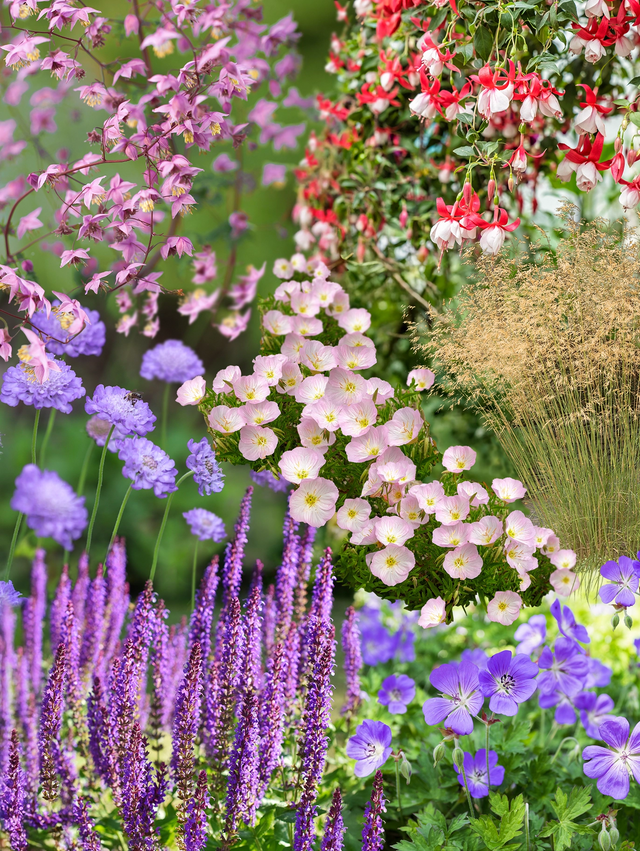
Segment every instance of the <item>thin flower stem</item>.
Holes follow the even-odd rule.
[[[167,425],[169,401],[170,384],[166,383],[164,389],[162,407],[161,445],[161,448],[167,451],[166,441],[167,439]]]
[[[86,549],[87,557],[89,559],[94,525],[96,520],[103,480],[104,465],[109,443],[115,427],[116,426],[112,425],[105,441],[102,452],[99,466],[98,479],[95,498],[87,536]]]
[[[398,803],[398,810],[401,815],[402,812],[402,808],[400,788],[400,780],[399,763],[397,759],[395,761],[396,787]]]
[[[5,570],[4,581],[8,581],[10,574],[13,559],[17,541],[23,517],[23,513],[19,513],[17,517],[11,542],[9,553]]]
[[[56,409],[52,407],[50,414],[46,430],[43,439],[40,451],[40,464],[41,468],[44,468],[45,458],[47,448],[51,433],[52,433],[56,415]]]
[[[95,444],[93,440],[91,440],[85,454],[76,491],[80,496],[83,494],[89,463]]]
[[[485,745],[486,755],[486,764],[487,780],[488,794],[490,791],[490,770],[489,755],[490,733],[490,724],[486,723]]]
[[[176,484],[176,491],[173,491],[168,497],[162,521],[155,546],[149,580],[153,583],[159,555],[160,547],[174,495],[182,482],[187,478],[193,475],[195,471],[189,471],[180,478]]]
[[[196,579],[197,561],[199,540],[196,537],[194,552],[192,571],[192,577],[191,600],[191,609],[193,613],[195,606],[195,597]]]
[[[36,409],[35,413],[35,417],[33,430],[32,437],[32,443],[31,460],[32,464],[36,465],[36,456],[37,440],[38,428],[41,411],[40,409]]]
[[[562,748],[566,742],[570,741],[575,742],[576,745],[579,746],[578,740],[573,736],[569,736],[562,739],[555,753],[551,759],[551,765],[557,758]]]
[[[473,807],[465,771],[463,761],[461,761],[460,766],[460,770],[463,778],[465,791],[470,814],[471,818],[475,818],[474,813]]]
[[[120,507],[113,530],[105,556],[104,563],[106,564],[107,557],[115,540],[126,505],[131,494],[133,486],[133,481],[129,486],[126,492]]]
[[[525,851],[531,851],[530,833],[529,818],[529,806],[528,801],[525,805],[524,821],[525,843]]]

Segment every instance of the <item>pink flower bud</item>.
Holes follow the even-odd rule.
[[[127,37],[133,34],[137,34],[139,30],[139,20],[137,16],[133,14],[128,14],[125,18],[124,22],[125,32]]]

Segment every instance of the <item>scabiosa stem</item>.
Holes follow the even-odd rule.
[[[162,521],[155,544],[153,558],[149,580],[153,582],[157,565],[161,543],[170,511],[173,497],[182,482],[187,478],[194,475],[194,471],[189,471],[182,476],[176,483],[176,490],[169,494],[166,505]]]
[[[364,825],[362,833],[362,851],[382,851],[384,844],[384,829],[381,814],[386,811],[384,794],[383,789],[383,776],[381,771],[377,770],[374,777],[371,801],[366,805],[365,812]]]
[[[114,542],[117,535],[124,511],[132,491],[133,485],[133,481],[129,486],[122,501],[114,526],[105,557],[105,561],[106,563],[106,558]]]
[[[115,427],[116,426],[112,425],[106,438],[102,451],[99,465],[98,478],[94,503],[87,534],[86,551],[88,558],[90,555],[91,546],[94,526],[97,515],[102,486],[105,460],[109,443]]]
[[[9,580],[12,563],[23,517],[23,513],[18,513],[12,537],[4,575],[4,582]]]
[[[94,440],[91,440],[86,451],[81,470],[76,491],[80,497],[83,493],[90,460],[95,444]]]
[[[39,422],[41,411],[41,409],[36,409],[35,413],[35,417],[33,430],[32,434],[31,457],[31,461],[35,466],[37,462],[36,458],[37,452],[37,438]]]
[[[56,408],[51,408],[51,409],[47,426],[42,442],[40,452],[40,465],[43,469],[44,467],[46,452],[55,421],[56,413]]]
[[[340,851],[343,847],[343,836],[345,829],[342,814],[342,794],[338,786],[333,793],[332,802],[327,818],[324,835],[320,851]]]

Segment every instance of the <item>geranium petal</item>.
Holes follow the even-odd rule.
[[[442,698],[434,698],[426,700],[423,706],[423,711],[425,722],[429,725],[436,725],[443,721],[456,705],[452,701]]]
[[[450,664],[444,664],[433,670],[429,678],[431,685],[442,693],[448,695],[453,695],[458,693],[459,689],[459,684],[458,671],[456,667]]]

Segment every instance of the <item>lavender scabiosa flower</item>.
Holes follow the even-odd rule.
[[[617,561],[607,561],[600,569],[600,574],[610,582],[599,589],[599,596],[603,603],[626,608],[634,605],[640,581],[640,561],[621,555]]]
[[[355,760],[354,772],[357,777],[366,777],[384,765],[391,753],[392,732],[390,727],[382,722],[367,719],[357,726],[356,733],[347,741],[346,755],[350,758]]]
[[[84,497],[79,497],[70,486],[53,471],[41,470],[34,464],[27,464],[16,479],[16,488],[11,503],[12,509],[25,515],[29,528],[33,529],[38,537],[51,537],[67,550],[73,549],[73,541],[80,537],[87,525],[88,520]]]
[[[187,815],[184,827],[184,837],[185,851],[200,851],[205,846],[207,839],[206,831],[207,825],[207,811],[209,803],[207,776],[206,770],[201,770],[198,775],[195,791],[187,805]]]
[[[183,680],[178,691],[173,729],[173,749],[171,761],[171,767],[178,794],[181,799],[184,817],[184,806],[193,793],[196,738],[200,723],[200,718],[202,691],[202,651],[199,643],[195,643],[191,649],[190,657],[185,668]]]
[[[517,714],[519,704],[527,700],[536,690],[535,678],[538,672],[538,668],[528,657],[521,654],[512,657],[511,651],[505,650],[493,655],[488,661],[487,670],[478,672],[478,678],[480,690],[484,696],[490,698],[489,706],[492,712],[509,716]]]
[[[258,697],[253,687],[249,686],[244,696],[229,762],[229,774],[227,786],[225,830],[225,842],[229,842],[236,833],[240,819],[250,824],[254,824],[257,805],[257,796],[259,780],[259,734]]]
[[[630,726],[628,720],[623,717],[613,716],[599,726],[599,736],[610,748],[594,745],[587,746],[582,753],[585,763],[582,769],[588,778],[597,779],[597,788],[602,794],[618,800],[624,800],[629,793],[631,774],[640,784],[640,722],[636,725],[630,735]]]
[[[97,416],[91,416],[86,424],[86,429],[87,433],[95,442],[97,446],[104,447],[107,439],[111,433],[111,435],[108,446],[108,451],[115,453],[119,450],[121,441],[129,435],[116,425],[111,432],[112,427],[111,423]]]
[[[17,731],[14,729],[11,734],[8,758],[8,768],[4,782],[4,786],[0,799],[0,815],[2,819],[4,829],[8,835],[10,846],[13,851],[26,851],[28,844],[28,837],[24,826],[26,805],[26,779],[20,763],[20,751]]]
[[[57,650],[55,660],[46,686],[44,690],[40,716],[39,739],[40,773],[44,800],[53,801],[57,796],[57,766],[59,761],[60,745],[59,737],[61,728],[64,704],[64,692],[66,680],[67,650],[65,643],[60,643]]]
[[[465,750],[463,758],[463,766],[469,792],[472,798],[488,797],[490,786],[498,786],[503,782],[505,773],[504,767],[498,765],[498,753],[489,749],[488,762],[486,749],[479,749],[475,756]],[[454,766],[458,776],[458,781],[464,788],[465,782],[461,770],[456,766]],[[487,764],[490,776],[487,779]]]
[[[190,649],[197,641],[199,643],[203,652],[203,664],[206,666],[211,646],[211,635],[216,595],[219,580],[218,569],[218,556],[215,556],[206,569],[200,585],[196,592],[194,608],[191,617],[189,631],[189,645]]]
[[[118,428],[121,434],[143,436],[153,430],[156,419],[148,404],[141,399],[138,394],[117,386],[105,386],[101,384],[97,386],[92,397],[87,398],[85,404],[85,413],[94,414],[111,425]]]
[[[15,589],[11,580],[4,581],[0,581],[0,610],[5,606],[13,607],[18,605],[23,598],[23,595]]]
[[[227,546],[225,550],[222,575],[223,597],[223,605],[227,604],[230,599],[237,597],[242,577],[243,561],[249,526],[249,518],[251,507],[253,488],[249,486],[241,502],[240,508],[234,531],[234,538]]]
[[[550,611],[557,623],[560,633],[567,638],[572,639],[579,648],[578,642],[583,643],[590,643],[590,638],[586,629],[583,625],[577,623],[574,614],[568,606],[562,606],[559,600],[555,599],[550,608]]]
[[[433,725],[442,722],[457,735],[466,735],[473,731],[473,716],[477,716],[481,709],[484,701],[479,685],[479,672],[477,666],[470,662],[462,662],[457,666],[450,664],[445,664],[433,670],[429,678],[432,686],[441,692],[442,697],[429,699],[422,705],[426,724]]]
[[[580,653],[574,641],[564,637],[560,637],[556,640],[553,653],[548,646],[544,648],[537,663],[541,672],[537,680],[537,687],[541,693],[547,693],[555,690],[559,690],[569,696],[574,696],[584,688],[584,679],[588,670],[588,664],[585,656]]]
[[[178,489],[175,483],[177,469],[173,461],[162,449],[146,438],[139,437],[121,441],[118,456],[124,463],[122,472],[124,476],[132,480],[134,489],[153,489],[156,496],[162,499]]]
[[[194,508],[182,514],[190,527],[191,534],[198,538],[199,541],[212,540],[217,543],[223,541],[226,536],[226,531],[223,520],[213,513],[202,508]]]
[[[140,376],[148,380],[158,379],[169,383],[183,383],[204,373],[204,364],[194,351],[179,340],[170,339],[146,351],[143,355]]]
[[[36,379],[32,369],[23,363],[13,367],[9,367],[4,374],[0,391],[0,401],[12,407],[16,407],[20,401],[27,405],[33,405],[35,409],[52,408],[66,414],[72,412],[72,402],[84,396],[86,392],[81,380],[67,363],[53,359],[59,369],[50,371],[47,380],[41,383]]]
[[[382,684],[382,688],[378,693],[378,702],[383,705],[387,706],[390,714],[402,714],[406,713],[408,704],[414,699],[416,691],[414,680],[403,674],[393,674],[385,679]]]
[[[84,308],[88,321],[80,332],[73,336],[66,342],[69,336],[68,332],[60,320],[60,314],[54,310],[61,303],[57,300],[52,302],[53,309],[48,317],[44,311],[37,311],[32,318],[32,323],[45,337],[46,348],[53,353],[59,355],[64,355],[74,358],[82,355],[87,356],[99,356],[102,352],[106,337],[106,325],[101,321],[99,312],[95,310]]]
[[[315,840],[314,820],[317,812],[316,803],[318,788],[324,769],[328,740],[326,734],[331,718],[332,690],[331,679],[333,672],[335,649],[335,629],[329,621],[318,624],[318,639],[312,674],[308,682],[302,721],[302,731],[299,751],[301,762],[301,781],[302,789],[296,819],[294,841],[294,851],[311,851]]]
[[[343,847],[343,836],[345,829],[342,813],[342,795],[339,787],[336,787],[333,794],[331,806],[326,820],[324,834],[320,851],[340,851]]]
[[[187,457],[186,464],[187,468],[194,471],[194,480],[198,486],[199,496],[207,496],[221,491],[224,486],[224,476],[216,459],[215,453],[205,437],[198,442],[192,439],[187,444],[191,454]]]
[[[361,638],[357,622],[356,609],[352,606],[347,609],[343,623],[341,636],[344,659],[344,667],[346,682],[346,693],[345,702],[341,710],[342,715],[351,715],[356,711],[361,701],[361,689],[359,673],[362,667],[362,656],[360,646]]]
[[[595,739],[600,739],[600,735],[599,728],[603,722],[613,717],[611,713],[614,708],[614,701],[609,695],[605,694],[596,695],[594,692],[582,692],[575,697],[575,705],[580,713],[580,719],[588,736]]]
[[[371,802],[366,805],[364,817],[364,825],[362,833],[362,851],[383,851],[384,845],[384,830],[382,818],[382,813],[386,811],[385,801],[383,789],[383,779],[382,772],[377,770],[374,778]]]
[[[287,493],[291,487],[291,483],[283,478],[278,478],[269,470],[260,471],[258,472],[251,470],[250,473],[250,477],[255,484],[262,487],[267,487],[275,492]]]

